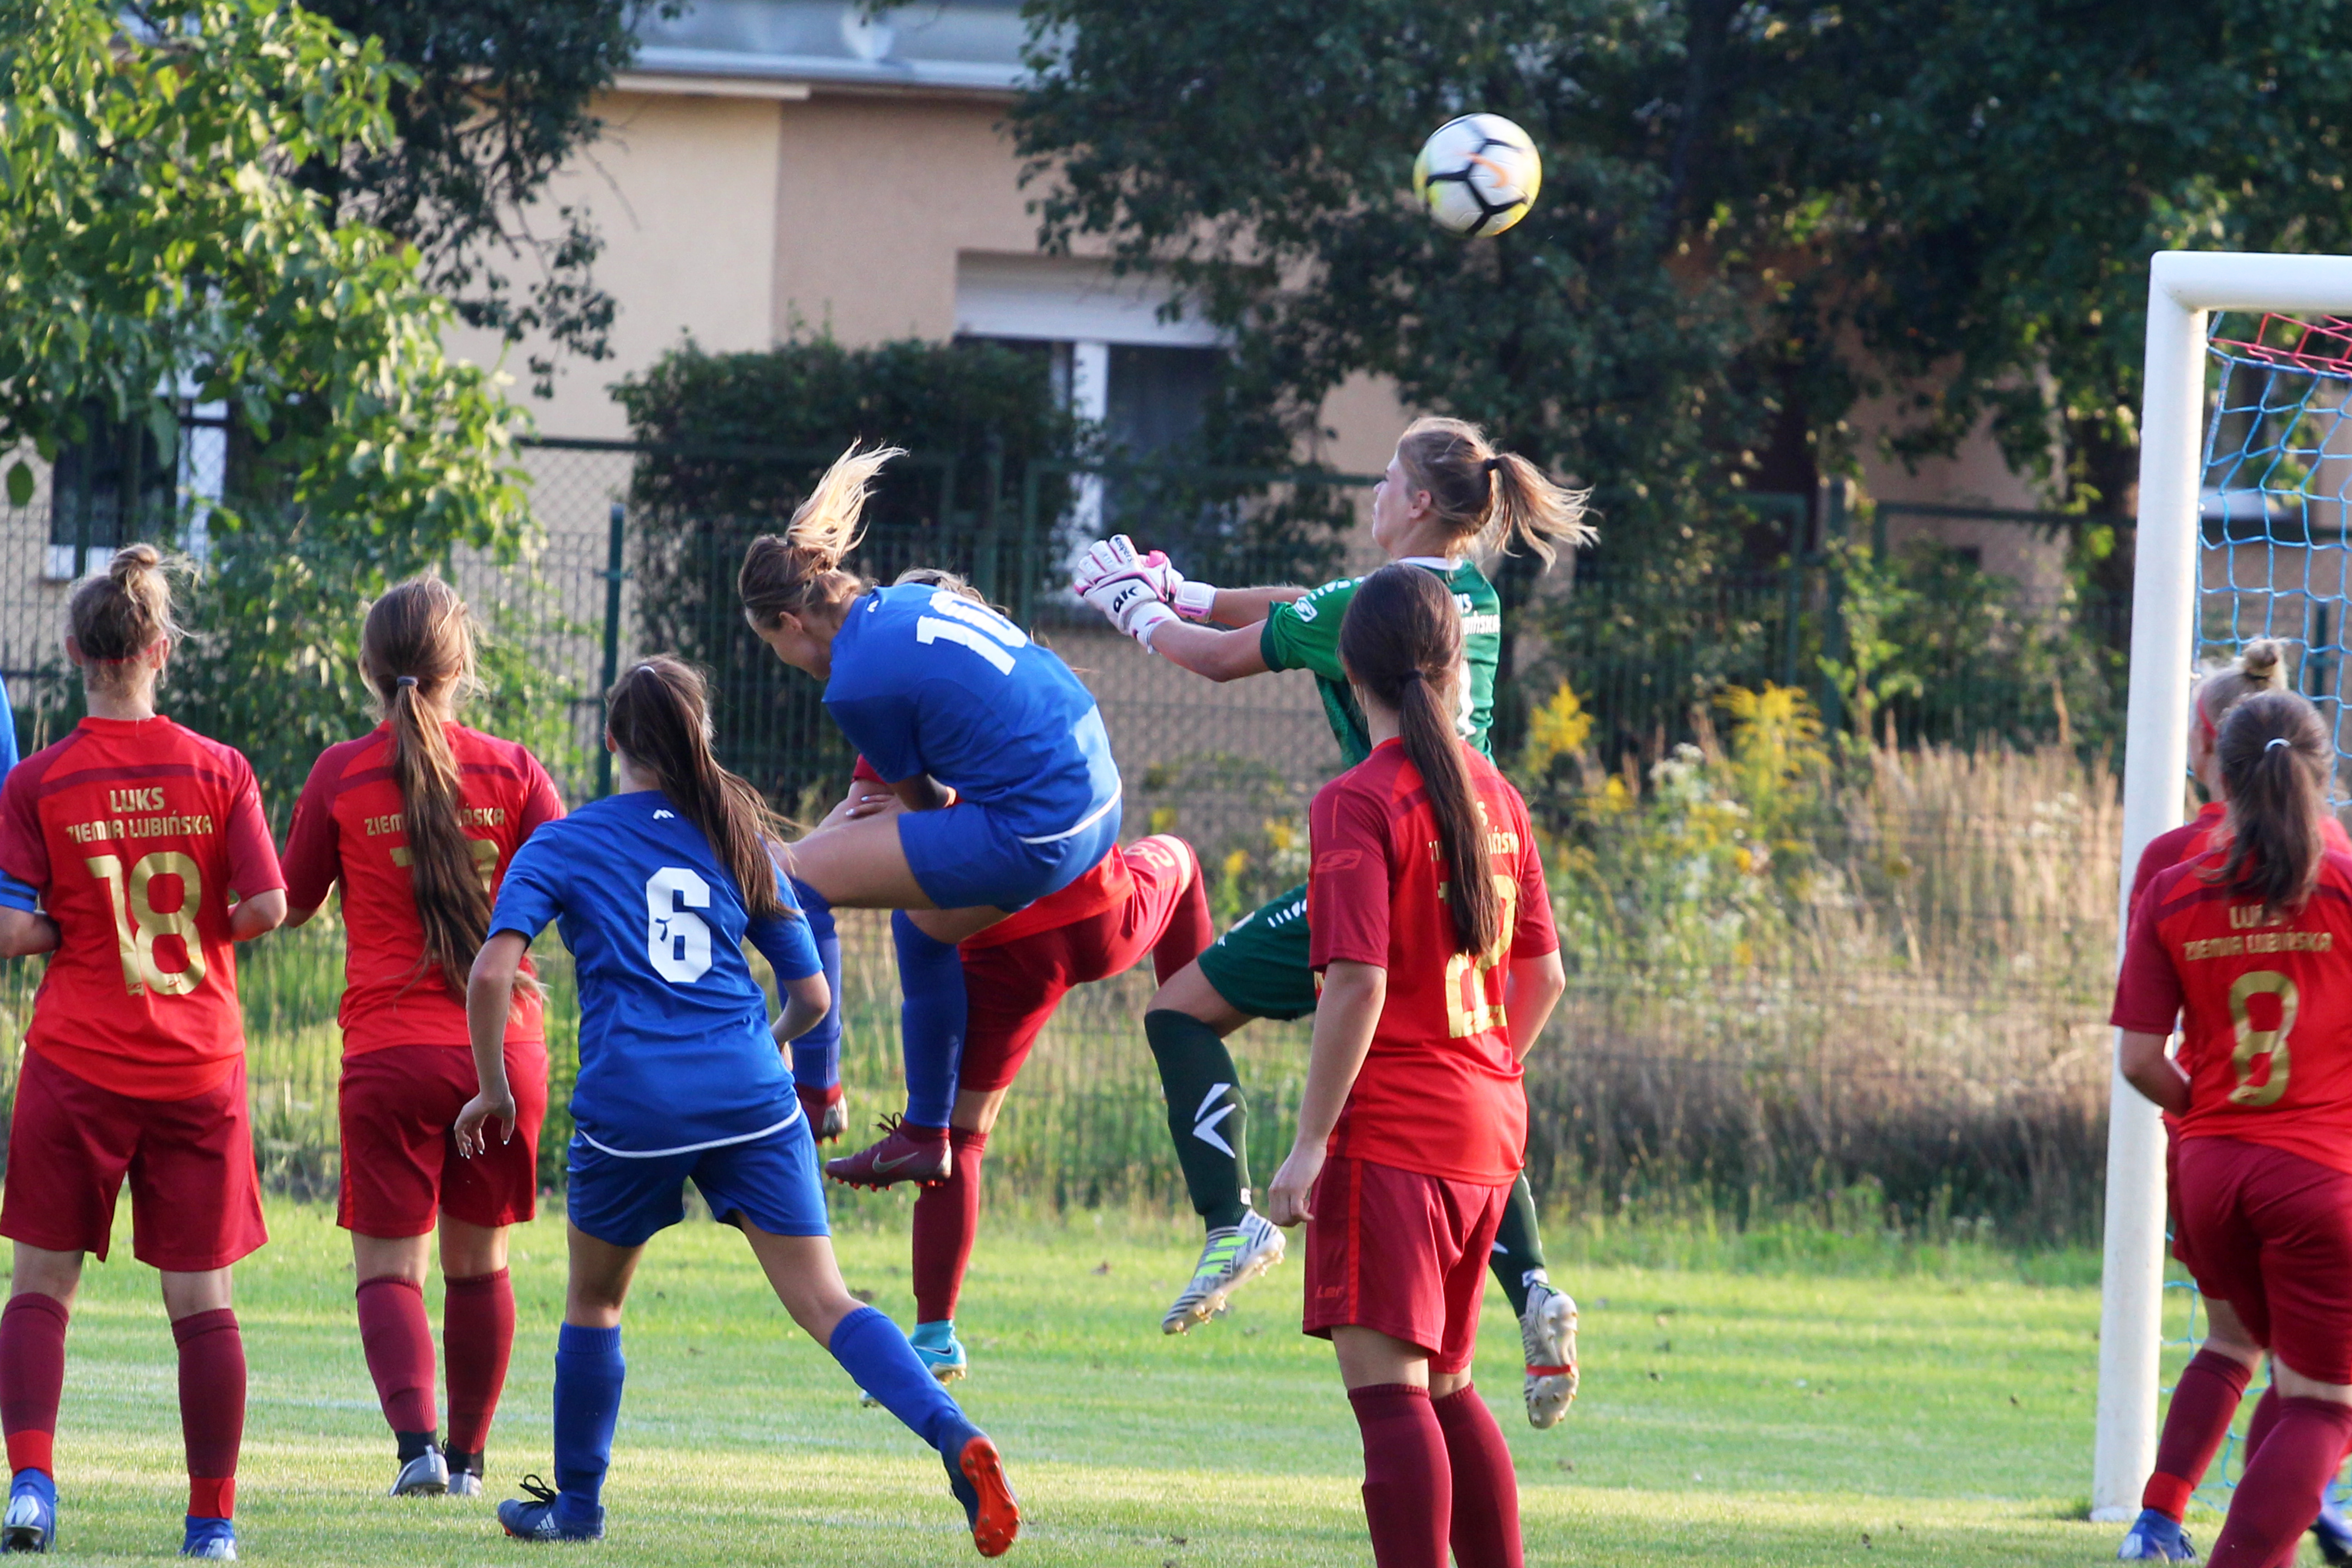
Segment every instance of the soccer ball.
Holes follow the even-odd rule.
[[[1440,226],[1466,237],[1498,234],[1520,221],[1534,202],[1541,184],[1541,159],[1528,135],[1513,121],[1493,113],[1472,113],[1448,121],[1430,136],[1414,162],[1413,189]]]

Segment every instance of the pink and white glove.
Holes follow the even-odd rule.
[[[1160,551],[1139,555],[1128,535],[1117,534],[1091,544],[1079,559],[1073,573],[1073,590],[1082,596],[1113,577],[1133,575],[1149,583],[1154,595],[1187,619],[1198,621],[1209,617],[1218,590],[1212,585],[1185,578]]]
[[[1084,599],[1106,616],[1119,631],[1132,637],[1148,650],[1158,627],[1178,620],[1176,614],[1160,599],[1145,577],[1131,574],[1108,577],[1083,592]]]

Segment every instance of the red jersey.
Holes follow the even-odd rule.
[[[1451,1180],[1497,1184],[1510,1180],[1523,1164],[1527,1112],[1519,1064],[1510,1047],[1502,997],[1510,962],[1557,951],[1549,895],[1523,800],[1486,758],[1465,747],[1475,795],[1486,824],[1491,874],[1505,898],[1504,941],[1482,959],[1456,952],[1438,831],[1420,774],[1393,739],[1318,792],[1310,808],[1311,867],[1307,896],[1311,963],[1318,973],[1336,961],[1384,967],[1387,994],[1373,1040],[1330,1140],[1329,1152]]]
[[[391,771],[392,735],[388,723],[364,736],[331,747],[319,757],[297,803],[285,854],[289,901],[297,910],[313,909],[339,881],[346,935],[346,984],[339,1012],[346,1057],[407,1043],[468,1046],[464,996],[451,992],[439,968],[425,962],[423,928],[414,900],[401,795]],[[538,826],[565,815],[551,781],[528,748],[450,722],[444,730],[458,768],[462,822],[493,899],[515,852]],[[543,1039],[542,1005],[537,994],[519,989],[504,1037],[512,1044]]]
[[[139,722],[85,718],[68,737],[23,762],[0,786],[0,869],[35,888],[60,932],[60,946],[49,955],[26,1037],[28,1047],[81,1079],[119,1094],[158,1101],[189,1099],[215,1089],[235,1072],[245,1048],[230,925],[230,892],[247,899],[284,886],[250,766],[238,752],[157,716]]]
[[[2222,830],[2226,817],[2226,804],[2208,801],[2190,820],[2149,840],[2135,870],[2129,906],[2136,909],[2144,891],[2160,871],[2200,858],[2222,842]],[[2352,855],[2352,838],[2348,838],[2339,821],[2331,814],[2323,819],[2321,830],[2325,848]]]
[[[2302,911],[2265,921],[2259,903],[2232,896],[2204,875],[2222,863],[2218,853],[2158,873],[2134,911],[2110,1022],[2125,1030],[2163,1036],[2180,1019],[2183,1038],[2178,1059],[2190,1078],[2190,1106],[2175,1125],[2178,1138],[2226,1137],[2274,1147],[2352,1173],[2352,856],[2331,850],[2324,857],[2316,888]]]

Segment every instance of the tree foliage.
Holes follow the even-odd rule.
[[[176,665],[177,710],[249,746],[267,782],[285,793],[321,743],[346,735],[360,710],[353,644],[360,598],[467,545],[511,558],[529,536],[509,427],[517,416],[483,370],[449,360],[440,345],[452,311],[421,279],[416,251],[369,226],[331,220],[323,203],[291,179],[294,170],[335,146],[389,144],[387,94],[398,77],[377,46],[277,0],[173,0],[125,9],[90,0],[37,0],[0,38],[0,451],[17,450],[8,484],[21,505],[34,481],[23,447],[53,459],[60,443],[86,438],[94,421],[145,423],[169,453],[182,401],[226,404],[246,463],[211,520],[212,560],[199,592],[201,637]]]
[[[538,332],[557,348],[593,360],[604,359],[615,304],[594,282],[593,267],[604,243],[583,208],[541,209],[546,187],[554,172],[602,131],[589,103],[635,55],[635,22],[656,6],[652,0],[310,0],[309,8],[357,36],[374,38],[389,61],[405,68],[387,94],[394,134],[387,140],[348,142],[305,167],[301,178],[350,215],[415,243],[424,254],[426,277],[469,326],[500,331],[510,344]],[[554,361],[534,356],[530,366],[542,392],[551,389]]]
[[[1241,361],[1304,414],[1349,373],[1391,376],[1409,404],[1485,421],[1510,444],[1596,487],[1604,574],[1652,581],[1646,605],[1668,633],[1688,585],[1738,561],[1738,529],[1706,498],[1738,484],[1788,490],[1854,466],[1858,402],[1888,394],[1887,456],[1916,460],[1989,426],[2011,465],[2072,508],[2128,508],[2147,256],[2160,247],[2339,251],[2352,242],[2345,189],[2352,12],[2273,0],[1491,0],[1472,8],[1371,0],[1198,6],[1164,0],[1031,0],[1033,82],[1012,115],[1049,240],[1107,242],[1124,263],[1163,270],[1239,338]],[[1410,159],[1431,128],[1472,108],[1506,113],[1532,132],[1547,161],[1543,197],[1520,226],[1493,240],[1457,242],[1422,219],[1407,195]],[[2113,583],[2124,566],[2112,531],[2077,530],[2077,565]]]

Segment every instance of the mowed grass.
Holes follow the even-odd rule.
[[[2112,1555],[2118,1530],[2079,1521],[2088,1482],[2096,1302],[2091,1289],[1909,1277],[1811,1278],[1610,1268],[1568,1279],[1583,1308],[1584,1392],[1559,1429],[1533,1433],[1519,1410],[1517,1325],[1491,1289],[1476,1374],[1517,1457],[1530,1563],[2091,1563]],[[561,1220],[546,1217],[519,1235],[514,1259],[520,1324],[513,1372],[489,1455],[493,1496],[479,1500],[384,1499],[393,1458],[360,1354],[346,1241],[323,1207],[273,1205],[273,1244],[237,1271],[252,1387],[238,1507],[246,1558],[331,1564],[503,1563],[589,1549],[613,1563],[925,1564],[976,1561],[936,1461],[884,1412],[860,1409],[836,1365],[782,1316],[735,1232],[696,1222],[657,1237],[638,1278],[625,1335],[630,1374],[608,1489],[609,1537],[596,1549],[530,1547],[499,1536],[489,1509],[524,1470],[549,1471],[550,1369],[563,1275]],[[1161,1336],[1157,1318],[1191,1260],[1195,1234],[1160,1221],[1081,1215],[1065,1223],[1008,1222],[982,1237],[959,1320],[975,1363],[959,1394],[1005,1450],[1027,1519],[1010,1562],[1045,1564],[1365,1563],[1357,1435],[1327,1346],[1297,1332],[1300,1269],[1293,1261],[1244,1295],[1228,1320],[1179,1340]],[[73,1327],[59,1448],[62,1554],[75,1563],[152,1560],[175,1551],[184,1499],[172,1343],[151,1271],[130,1261],[126,1222],[113,1264],[91,1267]],[[904,1324],[912,1319],[902,1201],[867,1200],[838,1243],[848,1279]]]

